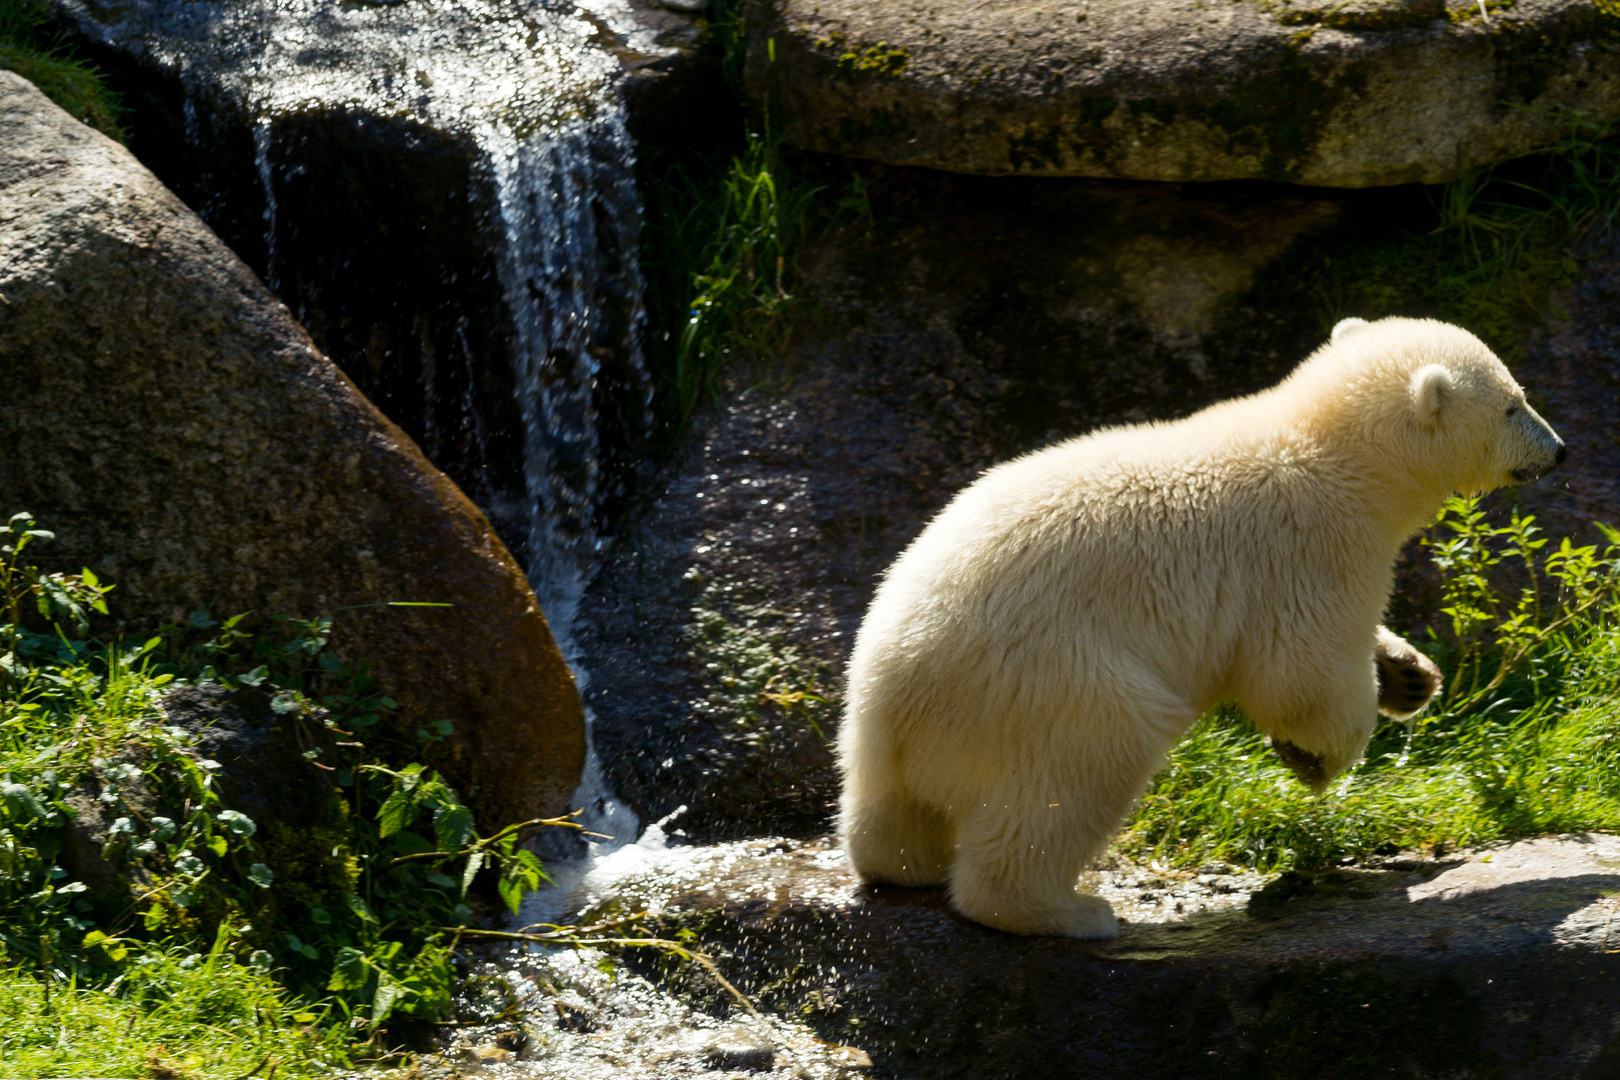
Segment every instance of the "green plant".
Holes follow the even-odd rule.
[[[50,99],[81,121],[120,141],[125,137],[120,124],[121,107],[117,96],[108,89],[98,70],[78,58],[62,33],[52,30],[43,6],[30,0],[0,0],[0,69],[12,70],[30,81]]]
[[[1200,720],[1153,783],[1117,845],[1128,855],[1190,867],[1217,859],[1269,869],[1307,868],[1404,848],[1462,845],[1547,832],[1620,827],[1620,533],[1599,527],[1609,542],[1605,548],[1544,540],[1531,517],[1513,512],[1505,525],[1492,525],[1477,499],[1448,500],[1425,536],[1442,578],[1444,628],[1430,632],[1428,647],[1446,673],[1447,689],[1430,712],[1409,725],[1385,724],[1374,733],[1364,762],[1341,777],[1322,798],[1312,797],[1292,776],[1236,710],[1226,708]]]
[[[366,671],[331,653],[332,617],[214,620],[202,611],[135,648],[87,638],[91,614],[106,612],[107,587],[91,574],[45,574],[29,560],[31,546],[53,538],[27,514],[17,514],[0,532],[0,851],[0,947],[39,978],[43,993],[106,985],[135,987],[135,968],[169,952],[263,973],[288,1001],[369,1039],[395,1019],[437,1019],[449,1006],[453,936],[473,919],[469,893],[484,871],[510,908],[545,878],[538,858],[517,844],[527,830],[577,826],[564,819],[517,822],[482,837],[453,787],[409,756],[448,733],[441,723],[411,741],[392,735],[383,718],[396,707]],[[277,723],[298,727],[312,765],[334,782],[320,823],[300,830],[253,820],[231,807],[220,766],[197,753],[197,735],[164,722],[163,696],[185,682],[264,696]],[[98,899],[62,865],[64,832],[74,820],[105,833],[101,855],[132,884],[127,902]]]
[[[643,265],[649,276],[649,306],[653,323],[664,332],[652,342],[668,424],[678,433],[695,409],[715,393],[721,371],[734,360],[767,358],[783,349],[798,296],[795,259],[808,232],[819,190],[787,161],[768,106],[752,116],[744,110],[742,3],[720,0],[713,6],[709,45],[716,53],[722,79],[737,106],[734,133],[707,146],[657,151],[646,167],[647,226],[643,242]]]

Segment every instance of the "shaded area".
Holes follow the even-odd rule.
[[[1584,1076],[1620,1036],[1612,958],[1603,951],[1620,846],[1612,837],[1577,837],[1498,848],[1491,862],[1452,863],[1414,871],[1338,871],[1260,917],[1238,910],[1157,923],[1126,923],[1117,943],[1012,937],[968,923],[945,910],[936,890],[863,889],[820,844],[745,856],[703,884],[667,883],[673,906],[659,918],[665,930],[692,928],[732,980],[779,1012],[806,1017],[824,1037],[861,1046],[892,1078],[994,1078],[1191,1076],[1264,1080]],[[677,972],[670,983],[717,1008],[723,1003],[697,973]],[[1467,890],[1445,888],[1457,874],[1476,880]],[[1492,870],[1499,857],[1512,869]]]

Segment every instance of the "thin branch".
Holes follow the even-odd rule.
[[[721,974],[711,958],[673,941],[660,938],[583,938],[553,934],[541,935],[489,930],[440,927],[443,932],[461,931],[466,934],[496,939],[572,945],[576,946],[645,947],[656,948],[694,962],[703,968],[740,1004],[757,1020],[764,1020],[751,1001]]]

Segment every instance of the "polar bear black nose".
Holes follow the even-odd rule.
[[[1567,450],[1567,445],[1560,441],[1555,457],[1555,464],[1561,464],[1566,460],[1568,455]]]

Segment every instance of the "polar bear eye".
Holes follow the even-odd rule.
[[[1517,403],[1507,408],[1504,414],[1505,417],[1510,418],[1519,413],[1520,407]]]

